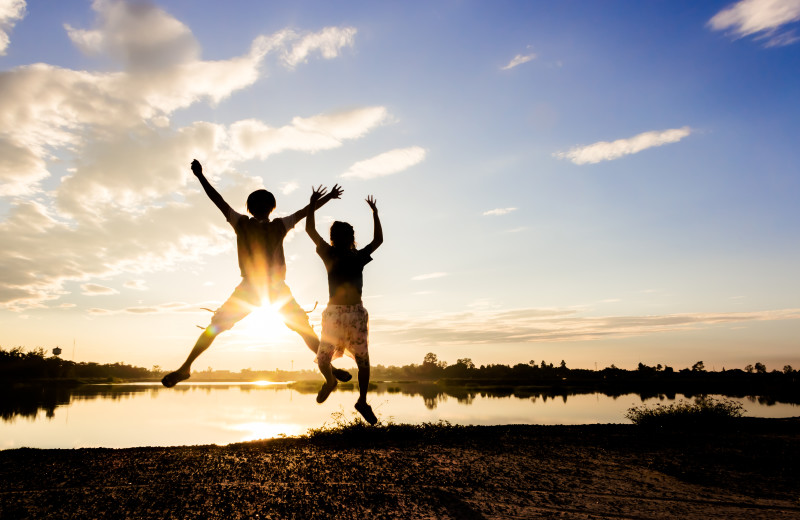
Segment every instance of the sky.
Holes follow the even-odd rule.
[[[369,311],[371,362],[384,365],[420,364],[428,351],[449,364],[468,357],[477,365],[565,361],[570,368],[636,367],[638,363],[686,368],[701,360],[714,371],[761,362],[770,370],[800,365],[800,133],[800,0],[486,2],[454,0],[379,2],[162,0],[154,2],[112,0],[0,1],[0,347],[63,348],[63,359],[173,368],[182,363],[211,314],[239,284],[234,231],[204,193],[188,167],[195,157],[231,207],[244,214],[247,194],[263,186],[277,196],[276,216],[288,215],[306,205],[313,186],[341,184],[345,194],[318,211],[317,226],[323,236],[334,219],[352,223],[362,247],[373,239],[367,195],[376,197],[386,240],[365,269],[364,304]],[[195,369],[313,369],[313,354],[266,306],[223,334],[195,364]],[[301,223],[286,237],[287,283],[317,329],[327,298],[326,271]]]

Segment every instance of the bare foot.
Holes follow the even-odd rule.
[[[170,388],[174,387],[177,383],[184,380],[189,379],[190,375],[188,372],[175,371],[168,374],[162,378],[162,383],[164,387]]]

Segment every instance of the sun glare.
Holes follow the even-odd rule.
[[[290,331],[284,324],[276,306],[269,303],[264,303],[253,311],[246,319],[241,322],[241,332],[255,340],[265,341],[265,339],[277,337],[285,334]]]

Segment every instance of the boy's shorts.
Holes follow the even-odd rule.
[[[369,363],[368,346],[368,313],[361,303],[356,305],[328,305],[322,314],[322,326],[321,339],[317,357],[318,361],[326,358],[330,360],[341,357],[345,353],[359,363],[364,362]]]
[[[277,305],[283,320],[287,327],[296,332],[313,335],[313,331],[310,326],[307,314],[295,300],[285,282],[277,281],[266,284],[258,284],[244,278],[228,299],[214,314],[210,323],[219,332],[228,330],[258,307],[267,302]]]

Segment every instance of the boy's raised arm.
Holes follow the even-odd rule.
[[[373,221],[374,229],[372,242],[364,248],[370,254],[376,250],[383,242],[383,236],[381,223],[379,217],[375,199],[371,194],[366,200],[373,213]]]
[[[213,186],[208,181],[203,174],[201,163],[195,159],[192,161],[191,166],[192,171],[200,182],[204,190],[213,203],[218,207],[227,220],[232,209]]]
[[[325,242],[315,229],[315,210],[322,205],[319,202],[325,194],[328,189],[321,186],[317,188],[314,188],[308,205],[306,206],[307,210],[306,223],[306,232],[317,247],[321,246],[319,245]]]
[[[344,190],[336,183],[331,190],[331,192],[320,197],[316,202],[315,209],[318,209],[332,199],[339,199]],[[309,208],[309,206],[307,205],[293,214],[289,217],[293,222],[297,222],[307,216]],[[321,185],[316,191],[321,189],[323,194],[328,188],[322,189]]]

